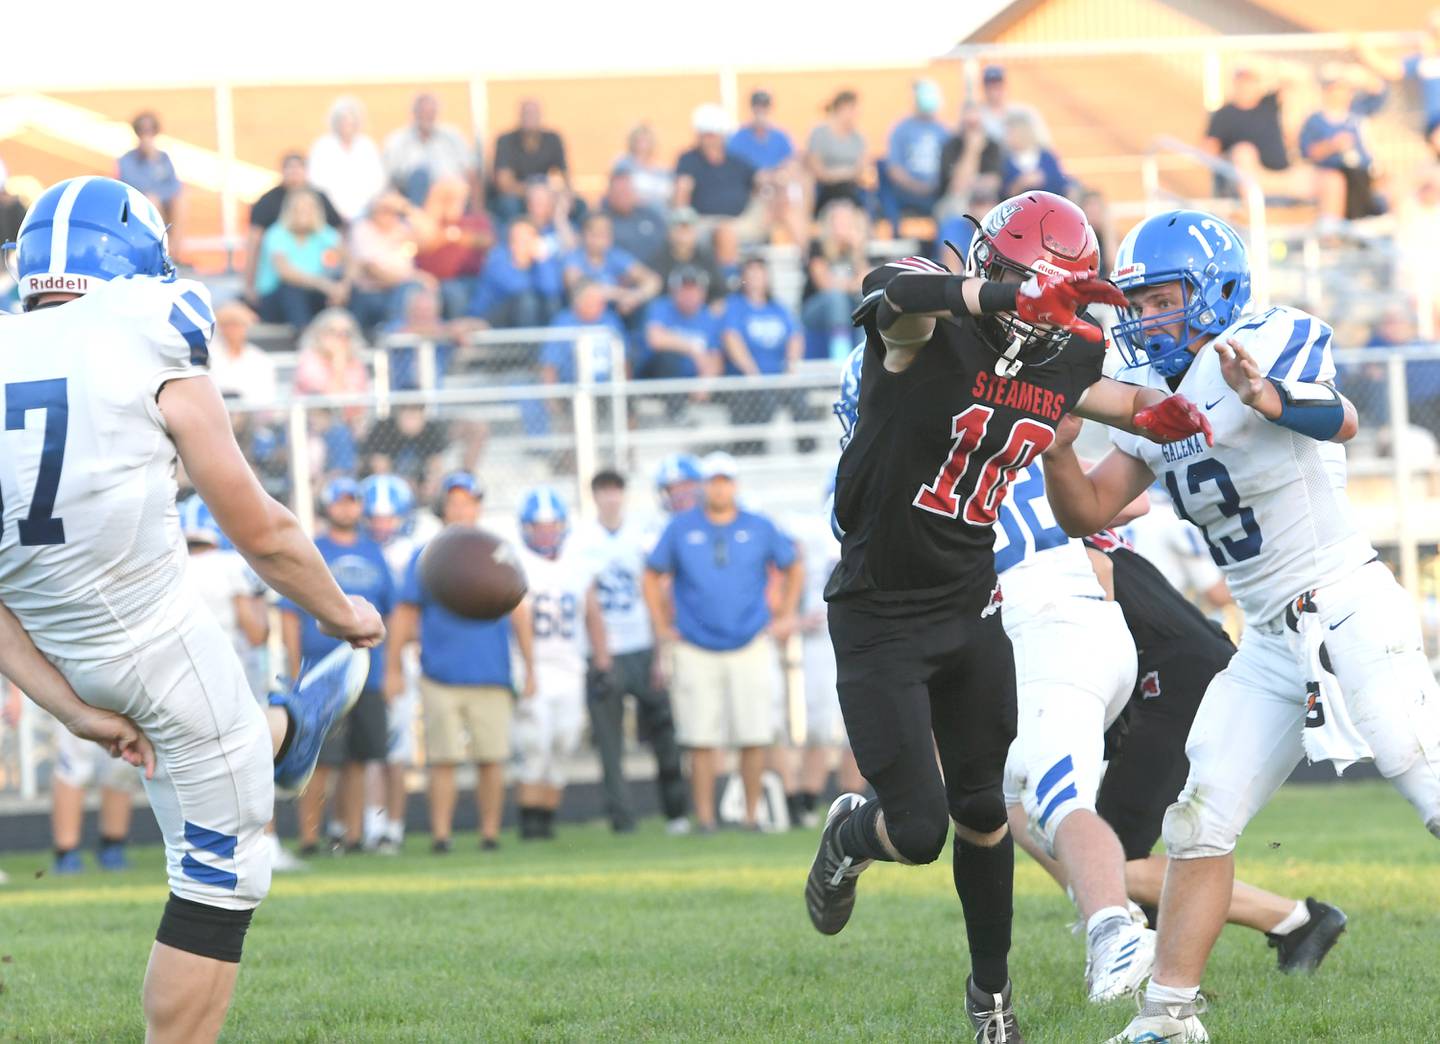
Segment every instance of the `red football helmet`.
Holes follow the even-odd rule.
[[[1036,274],[1065,275],[1078,272],[1097,274],[1100,260],[1097,236],[1080,207],[1068,199],[1047,191],[1026,192],[1000,202],[980,220],[966,256],[966,274],[996,281],[1019,283]],[[978,324],[988,343],[1008,361],[1040,366],[1054,358],[1070,339],[1070,332],[1056,328],[1040,328],[1020,320],[1012,312],[982,316]]]

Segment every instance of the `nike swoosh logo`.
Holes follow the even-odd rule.
[[[1211,410],[1225,400],[1223,396],[1219,399],[1218,399],[1211,403],[1207,403],[1205,407],[1206,411]]]
[[[1329,629],[1333,631],[1342,625],[1354,615],[1353,611],[1352,613],[1343,618],[1339,621],[1333,624],[1329,625]]]

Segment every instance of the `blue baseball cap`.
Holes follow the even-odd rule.
[[[358,501],[362,499],[362,494],[359,482],[352,477],[342,476],[329,480],[322,489],[320,498],[322,506],[328,507],[338,500],[344,497],[350,497]]]
[[[472,474],[465,471],[456,471],[448,474],[442,479],[441,486],[442,495],[446,495],[453,490],[460,489],[468,493],[477,499],[483,499],[485,494],[484,485]]]

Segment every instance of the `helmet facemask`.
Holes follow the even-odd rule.
[[[1043,366],[1058,356],[1071,338],[1070,332],[1061,328],[1039,326],[1022,321],[1014,311],[978,316],[977,321],[984,339],[1001,357],[996,369],[1003,376],[1013,376],[1023,365]],[[1029,268],[1006,257],[976,219],[967,215],[977,228],[966,258],[967,274],[991,281],[1019,285],[1041,272],[1041,267]],[[1070,274],[1056,267],[1045,274],[1063,276]]]

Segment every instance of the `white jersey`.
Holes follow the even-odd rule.
[[[1314,440],[1273,423],[1244,405],[1223,378],[1217,353],[1208,347],[1197,355],[1175,390],[1206,411],[1214,431],[1215,445],[1208,448],[1202,435],[1164,446],[1118,430],[1110,435],[1117,448],[1143,461],[1163,482],[1178,514],[1197,524],[1236,601],[1250,621],[1266,621],[1278,615],[1292,597],[1315,586],[1338,579],[1375,557],[1375,552],[1354,521],[1345,493],[1346,465],[1343,446]],[[1220,336],[1233,336],[1248,349],[1263,373],[1278,380],[1333,381],[1336,372],[1330,344],[1331,328],[1317,318],[1295,308],[1279,307],[1237,320]],[[1167,382],[1148,366],[1120,373],[1123,380],[1168,391]]]
[[[1136,552],[1147,559],[1183,593],[1193,598],[1211,590],[1222,578],[1197,527],[1179,517],[1167,495],[1161,496],[1151,489],[1149,510],[1123,527],[1120,532],[1133,546]]]
[[[581,554],[566,549],[554,560],[537,554],[522,546],[523,569],[528,582],[527,596],[533,623],[537,689],[542,696],[555,691],[563,692],[583,686],[586,667],[585,601],[594,578],[587,559]]]
[[[69,303],[0,320],[0,384],[4,385],[6,427],[0,434],[0,494],[3,498],[3,529],[0,533],[0,599],[16,614],[43,653],[75,659],[109,659],[175,630],[197,601],[184,583],[187,555],[176,512],[176,452],[155,399],[165,382],[204,375],[214,322],[207,289],[191,280],[116,279]]]
[[[576,538],[577,550],[587,562],[587,570],[594,576],[611,654],[620,655],[649,649],[653,644],[650,621],[641,590],[647,548],[652,547],[654,542],[637,522],[627,520],[613,533],[598,522],[590,524]]]
[[[1045,494],[1041,465],[1035,461],[1017,473],[995,522],[995,565],[1004,599],[1002,617],[1009,623],[1067,597],[1105,598],[1081,541],[1070,538],[1056,522]]]

